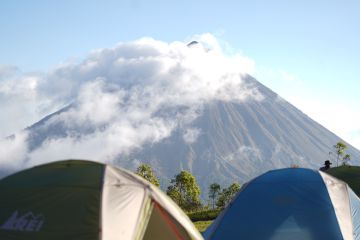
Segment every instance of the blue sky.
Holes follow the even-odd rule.
[[[129,41],[148,36],[165,42],[191,40],[191,36],[204,33],[211,33],[227,46],[229,52],[239,52],[254,60],[256,68],[254,75],[263,83],[297,106],[304,112],[360,149],[360,96],[358,92],[360,88],[359,74],[360,36],[359,26],[360,22],[360,1],[338,1],[332,0],[306,1],[256,1],[143,1],[139,0],[109,1],[65,1],[43,0],[23,1],[13,0],[0,2],[0,65],[16,66],[23,72],[45,72],[61,63],[69,61],[80,61],[92,50],[100,48],[113,47],[116,43]]]

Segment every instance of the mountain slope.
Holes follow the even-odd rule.
[[[166,136],[153,141],[148,141],[130,151],[121,152],[111,159],[115,164],[131,169],[135,169],[139,162],[146,162],[151,164],[164,185],[168,184],[169,179],[182,170],[190,170],[196,177],[206,196],[208,185],[213,182],[219,182],[223,187],[235,181],[242,183],[257,175],[270,169],[288,167],[292,165],[298,165],[302,167],[319,168],[326,159],[331,148],[340,138],[314,121],[266,87],[248,75],[245,79],[246,83],[256,89],[263,97],[262,101],[251,99],[247,101],[233,102],[214,100],[205,103],[200,107],[195,109],[195,117],[189,121],[182,121]],[[74,139],[90,136],[96,131],[91,124],[73,125],[67,124],[63,121],[56,121],[70,111],[74,111],[76,105],[73,104],[45,118],[27,129],[29,133],[28,142],[30,152],[35,152],[49,142],[68,138],[70,136]],[[188,107],[171,106],[154,113],[159,116],[175,116],[184,111],[190,111]],[[352,164],[360,164],[360,152],[349,145],[348,151],[352,156]],[[108,126],[104,123],[102,128],[106,130]],[[101,150],[102,146],[96,146]]]
[[[168,173],[164,176],[171,176],[181,169],[188,169],[196,175],[204,187],[215,181],[225,184],[229,184],[233,181],[243,182],[265,171],[276,168],[289,167],[294,164],[304,167],[319,168],[326,159],[331,148],[340,138],[314,121],[270,90],[252,78],[248,78],[248,81],[252,81],[265,98],[261,101],[249,101],[241,103],[212,102],[205,105],[202,115],[193,122],[190,127],[199,130],[199,136],[194,143],[189,144],[184,141],[182,133],[183,129],[179,129],[166,140],[147,147],[131,155],[131,158],[144,159],[162,172]],[[353,157],[353,164],[359,164],[360,152],[349,145],[348,151]]]

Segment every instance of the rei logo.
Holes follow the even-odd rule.
[[[44,216],[41,214],[34,215],[31,211],[19,216],[18,211],[16,211],[9,217],[10,218],[4,222],[0,227],[0,229],[7,230],[20,231],[35,232],[40,231],[44,223]]]

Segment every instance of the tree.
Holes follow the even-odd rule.
[[[343,160],[343,165],[347,165],[347,162],[351,160],[351,155],[349,154],[345,154],[345,155],[342,160]]]
[[[189,211],[196,209],[201,206],[200,197],[200,188],[197,183],[195,177],[190,173],[186,171],[182,171],[178,174],[171,180],[172,185],[169,186],[167,190],[167,195],[171,198],[184,210]]]
[[[154,185],[158,187],[160,187],[160,185],[158,179],[155,174],[154,174],[152,169],[150,165],[142,163],[143,164],[140,164],[135,173],[140,176],[142,177]]]
[[[345,151],[347,147],[347,145],[341,141],[339,141],[336,145],[332,146],[335,148],[335,152],[337,156],[337,165],[338,167],[338,162],[340,158],[341,157],[343,156]]]
[[[213,183],[210,185],[209,192],[209,198],[213,199],[212,200],[212,209],[216,208],[215,207],[215,199],[219,196],[221,188],[219,184],[217,183]]]
[[[224,208],[232,199],[235,195],[240,189],[240,184],[236,183],[232,183],[228,188],[223,189],[223,190],[220,195],[216,204],[219,208]]]

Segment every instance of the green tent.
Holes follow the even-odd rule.
[[[32,239],[43,240],[103,240],[154,239],[158,240],[167,239],[203,239],[188,218],[177,205],[158,189],[146,181],[132,173],[112,166],[94,162],[77,160],[67,160],[34,167],[17,173],[0,180],[0,240],[27,240]]]

